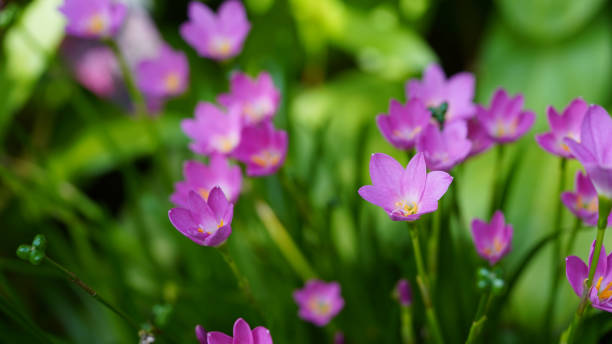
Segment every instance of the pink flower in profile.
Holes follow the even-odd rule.
[[[598,197],[595,188],[587,175],[582,173],[580,170],[576,174],[575,186],[577,191],[573,192],[563,192],[561,195],[561,199],[565,206],[575,215],[589,225],[596,225],[598,218]]]
[[[314,279],[307,282],[303,289],[297,290],[293,293],[293,297],[299,308],[299,315],[303,320],[308,321],[320,327],[327,324],[341,311],[344,306],[344,301],[341,295],[341,290],[340,285],[336,282],[327,283],[320,280]]]
[[[404,279],[400,279],[397,284],[395,290],[398,300],[402,306],[407,307],[411,305],[412,303],[412,291],[409,283],[408,280]]]
[[[116,87],[116,75],[118,68],[115,57],[111,50],[107,47],[99,46],[101,47],[93,47],[83,52],[81,58],[75,62],[75,72],[77,80],[85,87],[100,97],[105,98],[111,97],[115,91]]]
[[[234,107],[229,109],[226,113],[212,103],[202,102],[197,105],[195,112],[195,119],[186,119],[181,122],[182,129],[188,137],[195,141],[190,144],[190,148],[196,153],[206,155],[216,153],[227,155],[233,151],[240,144],[242,127],[240,113],[238,109]]]
[[[280,130],[275,130],[271,122],[267,122],[254,126],[247,126],[242,131],[242,137],[239,145],[232,154],[233,157],[246,164],[247,168],[246,172],[248,176],[261,176],[275,173],[284,163],[287,152],[288,139],[286,131]]]
[[[447,172],[435,171],[427,173],[424,154],[419,152],[412,158],[405,169],[394,158],[382,153],[377,153],[372,155],[369,168],[372,185],[363,186],[358,190],[359,195],[367,201],[384,209],[394,221],[415,221],[423,214],[435,211],[438,207],[438,200],[444,195],[453,179]]]
[[[213,331],[207,333],[207,344],[273,344],[271,335],[268,329],[260,326],[252,330],[247,322],[241,318],[238,318],[234,324],[233,331],[233,337],[227,335],[223,333]]]
[[[478,119],[474,117],[467,121],[467,136],[468,140],[472,143],[470,152],[467,157],[471,157],[477,155],[486,151],[493,146],[493,140],[489,136],[484,128]]]
[[[225,242],[231,233],[231,223],[233,215],[233,204],[228,202],[222,190],[218,187],[214,187],[210,193],[207,202],[195,191],[189,192],[189,203],[187,208],[174,208],[169,211],[168,215],[170,220],[174,227],[184,235],[196,243],[203,246],[218,246]]]
[[[565,138],[565,142],[569,147],[571,152],[581,163],[584,167],[599,195],[612,200],[612,119],[606,111],[601,107],[597,105],[591,105],[583,121],[580,136],[580,143],[570,138]]]
[[[245,39],[250,29],[250,24],[247,19],[245,9],[241,2],[236,0],[227,0],[220,7],[217,15],[207,6],[197,1],[190,2],[188,10],[189,21],[181,25],[180,30],[182,38],[197,51],[200,56],[217,60],[224,60],[235,56],[240,53]]]
[[[592,288],[587,291],[589,299],[593,307],[608,312],[612,312],[612,253],[606,257],[605,247],[602,245],[598,263],[594,275]],[[577,295],[582,298],[584,294],[584,283],[588,276],[595,248],[595,241],[592,242],[588,262],[588,267],[578,256],[568,256],[566,259],[566,276],[571,286]]]
[[[126,5],[109,0],[65,0],[59,11],[64,15],[67,20],[66,30],[68,34],[75,36],[86,38],[105,38],[114,35],[122,24],[127,11]]]
[[[414,98],[409,100],[405,106],[396,100],[392,99],[389,106],[389,115],[381,114],[376,117],[376,121],[379,129],[387,141],[397,148],[408,150],[414,147],[417,139],[421,133],[429,124],[431,120],[431,113],[419,98]]]
[[[166,45],[161,47],[158,55],[154,58],[145,60],[139,63],[136,73],[138,86],[147,97],[162,98],[178,96],[183,93],[187,87],[189,75],[189,67],[187,59],[184,53],[175,51],[170,47]]]
[[[587,103],[582,98],[576,98],[566,108],[561,115],[551,106],[547,108],[548,120],[550,125],[551,131],[547,133],[536,135],[536,140],[540,147],[552,154],[565,158],[573,158],[568,146],[564,141],[565,138],[571,138],[580,142],[580,132],[582,123],[589,107]]]
[[[481,257],[489,261],[490,265],[494,265],[498,261],[511,250],[511,244],[513,233],[512,225],[506,224],[503,213],[498,210],[494,214],[489,224],[479,219],[474,219],[471,223],[473,240],[476,247],[477,251]]]
[[[171,195],[170,200],[178,206],[184,207],[188,207],[189,201],[189,194],[192,190],[198,193],[207,201],[211,190],[216,186],[220,187],[226,197],[231,203],[235,203],[241,190],[242,180],[242,174],[239,166],[232,166],[224,156],[216,154],[210,158],[209,166],[198,161],[192,160],[186,162],[183,167],[183,174],[186,180],[175,183],[175,192]]]
[[[465,159],[470,152],[472,143],[467,138],[467,124],[463,121],[455,121],[446,124],[442,131],[434,124],[428,125],[418,139],[416,147],[417,151],[423,153],[427,166],[432,170],[449,170],[456,165]]]
[[[512,142],[516,140],[528,131],[535,121],[535,114],[530,111],[522,111],[524,100],[523,96],[520,94],[511,99],[505,90],[500,88],[494,93],[490,108],[487,109],[482,106],[477,106],[476,116],[491,139],[498,143],[505,143]]]
[[[207,341],[207,333],[204,328],[200,325],[197,325],[195,329],[196,338],[200,344],[208,344]]]
[[[275,86],[268,72],[261,72],[256,79],[252,79],[248,75],[238,72],[232,75],[230,82],[230,93],[219,95],[218,102],[227,107],[238,106],[242,111],[244,122],[248,125],[257,124],[274,116],[278,108],[280,100],[280,92]]]
[[[416,80],[409,80],[406,86],[406,99],[418,98],[422,100],[426,107],[439,107],[442,103],[447,102],[448,108],[445,117],[447,122],[458,119],[467,119],[473,116],[475,112],[475,107],[473,102],[475,82],[474,76],[470,73],[464,72],[454,75],[447,80],[443,70],[438,64],[431,64],[425,69],[422,81]]]

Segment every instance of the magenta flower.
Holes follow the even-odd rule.
[[[230,93],[219,95],[218,102],[227,107],[237,106],[241,109],[245,124],[250,125],[257,124],[274,116],[278,108],[280,100],[280,92],[275,86],[268,72],[261,72],[256,79],[252,79],[247,75],[239,72],[232,75],[230,83]]]
[[[612,313],[612,253],[607,256],[603,245],[602,245],[598,263],[594,275],[592,288],[588,292],[588,297],[593,307]],[[583,297],[585,291],[584,288],[585,280],[587,279],[595,247],[595,241],[593,241],[588,260],[588,267],[578,256],[568,256],[566,259],[566,276],[572,288],[579,297]]]
[[[85,38],[104,38],[109,37],[115,34],[123,22],[127,11],[126,5],[109,0],[65,0],[59,11],[64,15],[67,20],[66,30],[68,34]]]
[[[520,94],[511,99],[505,90],[500,88],[494,93],[490,108],[487,109],[482,106],[477,106],[476,116],[491,139],[496,142],[501,143],[513,142],[528,131],[535,121],[535,114],[530,111],[522,111],[524,100],[523,96]]]
[[[239,145],[232,154],[236,159],[246,164],[247,168],[246,172],[248,176],[260,176],[272,174],[276,172],[284,162],[286,155],[288,142],[287,133],[282,130],[275,130],[271,122],[267,122],[259,125],[245,127],[242,131],[242,137]]]
[[[425,70],[422,81],[416,80],[409,80],[406,86],[406,99],[418,98],[422,100],[426,107],[439,107],[442,103],[447,102],[448,108],[445,117],[447,122],[452,120],[469,118],[473,116],[475,112],[475,107],[473,102],[475,82],[474,76],[470,73],[465,72],[459,73],[451,77],[447,80],[443,70],[438,64],[430,64]]]
[[[489,224],[479,219],[474,219],[471,223],[473,240],[476,247],[477,251],[481,257],[489,261],[491,267],[511,250],[511,244],[513,233],[513,227],[509,224],[505,224],[504,214],[498,210],[494,214]]]
[[[220,187],[214,187],[211,191],[207,201],[194,191],[189,192],[189,203],[187,208],[174,208],[169,211],[169,218],[174,227],[190,239],[196,243],[203,246],[218,246],[225,242],[231,233],[231,223],[233,215],[233,204],[228,202]]]
[[[377,116],[376,121],[379,129],[387,141],[397,148],[408,150],[414,147],[420,134],[429,124],[431,120],[431,113],[419,98],[414,98],[409,100],[405,106],[396,100],[392,99],[389,106],[389,115],[381,114]]]
[[[293,293],[293,297],[299,308],[299,316],[304,320],[321,327],[327,324],[341,311],[344,306],[344,301],[341,295],[341,290],[340,285],[336,282],[325,283],[324,281],[314,279],[307,282],[303,289],[297,290]]]
[[[237,147],[240,142],[241,136],[241,119],[239,110],[235,107],[228,109],[227,114],[213,104],[206,102],[200,102],[195,109],[195,119],[186,119],[181,122],[181,126],[186,135],[196,142],[190,143],[190,148],[196,153],[206,155],[214,153],[225,154],[229,154]]]
[[[536,135],[536,140],[541,148],[552,154],[567,158],[573,158],[568,146],[564,141],[565,138],[570,138],[580,142],[580,133],[581,125],[588,109],[588,104],[579,97],[570,103],[560,116],[552,106],[547,108],[548,120],[552,131],[547,133]]]
[[[185,162],[183,169],[184,181],[177,182],[175,185],[175,192],[170,196],[170,201],[181,207],[187,208],[189,204],[189,192],[194,191],[201,195],[204,200],[208,199],[211,190],[216,186],[220,187],[226,197],[231,203],[235,203],[241,190],[242,182],[242,176],[240,167],[230,165],[227,159],[221,155],[215,154],[210,159],[209,166],[198,161],[192,160]]]
[[[200,344],[208,344],[207,341],[207,333],[204,328],[200,325],[197,325],[195,329],[196,338]]]
[[[223,333],[213,331],[207,333],[207,344],[273,344],[272,338],[268,329],[260,326],[252,330],[247,322],[241,318],[238,318],[234,324],[233,331],[233,338]]]
[[[184,53],[175,51],[170,47],[164,44],[161,48],[157,57],[140,62],[136,71],[138,85],[141,91],[148,97],[161,98],[172,97],[177,96],[183,93],[187,87],[189,75],[189,67],[187,59]]]
[[[114,55],[108,47],[99,46],[88,49],[82,53],[81,58],[75,61],[75,72],[77,80],[86,88],[100,97],[104,98],[108,98],[112,96],[116,89],[116,75],[118,71],[118,66]]]
[[[409,283],[408,280],[404,279],[400,279],[397,284],[395,290],[395,292],[401,305],[407,307],[411,305],[412,303],[412,291]]]
[[[599,216],[598,211],[598,198],[596,190],[588,176],[580,171],[576,173],[575,187],[576,185],[576,192],[563,192],[561,195],[561,199],[565,206],[575,215],[589,225],[593,226],[597,225],[597,221]],[[612,226],[612,212],[608,218],[608,223]]]
[[[438,200],[444,195],[453,179],[448,173],[440,171],[427,172],[423,153],[417,153],[410,161],[405,169],[394,158],[382,153],[377,153],[372,155],[369,168],[372,185],[363,186],[358,190],[359,195],[367,201],[384,209],[393,221],[415,221],[423,214],[435,211],[438,207]]]
[[[493,140],[489,136],[484,128],[480,122],[477,118],[472,118],[467,121],[467,136],[468,140],[472,143],[470,152],[467,157],[471,157],[477,155],[484,152],[493,146]]]
[[[612,200],[612,119],[606,111],[601,107],[597,105],[590,106],[582,124],[580,136],[580,143],[570,138],[566,138],[565,142],[569,147],[571,152],[581,163],[584,167],[599,195],[600,195]]]
[[[247,19],[245,9],[240,1],[233,0],[227,0],[220,7],[217,16],[207,6],[197,1],[192,1],[189,5],[188,11],[189,21],[181,25],[180,32],[183,39],[193,47],[200,56],[218,60],[224,60],[235,56],[240,53],[245,39],[250,29],[250,24]]]
[[[416,146],[417,152],[423,152],[427,166],[432,170],[449,170],[456,165],[465,159],[470,152],[472,143],[467,138],[467,124],[463,121],[454,121],[445,125],[442,131],[434,124],[428,125],[418,139]]]

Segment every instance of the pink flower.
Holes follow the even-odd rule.
[[[523,104],[524,100],[522,95],[518,95],[510,99],[505,90],[500,88],[495,92],[489,110],[481,106],[477,106],[476,116],[491,139],[496,142],[501,143],[513,142],[527,132],[533,124],[535,119],[535,114],[530,111],[522,111]]]
[[[596,190],[588,176],[580,171],[576,172],[576,179],[575,183],[576,187],[576,192],[563,192],[561,195],[561,199],[565,206],[575,215],[589,225],[593,226],[597,225],[597,221],[599,216],[598,209],[598,198]],[[612,212],[608,218],[608,224],[612,226]]]
[[[188,13],[189,17],[189,21],[183,24],[180,28],[180,32],[183,39],[193,47],[198,52],[200,56],[218,60],[224,60],[235,56],[240,53],[245,39],[250,29],[250,24],[247,19],[245,9],[241,2],[234,0],[227,0],[220,7],[217,15],[211,11],[209,7],[197,1],[192,1],[189,5]]]
[[[241,119],[239,110],[235,107],[231,108],[225,113],[213,104],[206,102],[202,102],[197,105],[195,112],[195,119],[186,119],[181,122],[181,126],[186,135],[196,142],[190,143],[190,148],[196,153],[205,155],[217,153],[226,155],[230,153],[237,147],[240,142],[241,136]]]
[[[410,161],[405,169],[394,158],[382,153],[377,153],[372,155],[370,162],[370,174],[372,185],[362,186],[359,190],[359,195],[367,201],[384,209],[394,221],[415,221],[423,214],[435,211],[438,207],[438,200],[444,195],[453,179],[448,173],[440,171],[427,172],[423,153],[417,153]]]
[[[341,289],[339,284],[335,282],[327,283],[323,281],[314,279],[307,282],[304,288],[294,292],[293,297],[299,308],[299,315],[303,320],[308,321],[320,327],[327,324],[341,311],[344,306],[344,301],[341,295]]]
[[[229,203],[220,187],[213,187],[207,202],[197,193],[192,190],[189,194],[189,203],[187,208],[174,208],[169,211],[168,215],[170,220],[174,227],[184,235],[196,243],[203,246],[218,246],[225,242],[231,233],[231,223],[233,215],[233,204]]]
[[[195,329],[196,337],[199,343],[202,344],[208,344],[207,341],[207,333],[204,328],[200,325],[197,325]]]
[[[511,250],[511,244],[513,233],[512,225],[508,224],[505,224],[504,216],[501,211],[496,211],[493,216],[490,224],[487,223],[479,219],[474,219],[472,222],[472,235],[477,251],[481,257],[489,261],[490,265],[494,265],[498,261]]]
[[[409,100],[405,106],[396,100],[392,99],[389,106],[389,115],[381,114],[377,116],[376,121],[379,129],[387,141],[397,148],[408,150],[414,147],[418,138],[423,130],[428,126],[431,120],[431,113],[419,98],[414,98]]]
[[[474,117],[467,121],[467,136],[468,140],[472,143],[470,152],[468,155],[468,157],[474,156],[484,152],[493,146],[493,140],[489,136],[484,128],[478,119]]]
[[[66,30],[68,34],[75,36],[86,38],[104,38],[109,37],[115,34],[123,22],[127,11],[126,5],[109,0],[65,0],[59,11],[64,15],[67,20]]]
[[[116,85],[116,76],[118,68],[114,55],[109,48],[100,46],[101,47],[93,47],[83,52],[81,58],[76,61],[75,72],[77,80],[85,87],[97,95],[103,98],[108,98],[112,96],[115,91]]]
[[[162,98],[178,96],[184,92],[187,86],[189,77],[189,67],[187,59],[184,53],[174,51],[167,44],[161,47],[159,54],[155,58],[145,60],[139,63],[136,73],[138,86],[147,97]]]
[[[287,152],[288,139],[286,131],[276,130],[270,122],[266,122],[255,126],[248,126],[243,129],[240,144],[232,154],[236,159],[246,164],[247,168],[246,172],[248,176],[261,176],[275,173],[284,163]]]
[[[412,303],[412,291],[409,283],[408,280],[404,279],[400,279],[397,284],[395,290],[395,292],[401,305],[407,307],[411,305]]]
[[[247,322],[241,318],[238,318],[234,324],[233,331],[233,339],[232,337],[220,332],[207,332],[207,344],[273,344],[272,338],[268,329],[260,326],[252,330]]]
[[[472,143],[467,139],[467,126],[465,122],[461,121],[455,121],[446,124],[442,132],[435,123],[428,125],[418,139],[416,148],[418,152],[422,152],[428,167],[433,170],[449,170],[466,158],[470,151]]]
[[[237,106],[241,109],[244,123],[248,125],[257,124],[265,120],[271,119],[275,114],[278,108],[280,100],[280,92],[275,86],[271,77],[267,72],[263,72],[254,80],[247,75],[239,72],[232,75],[230,82],[230,93],[219,95],[218,102],[227,107]]]
[[[567,158],[574,158],[568,146],[564,141],[565,138],[571,138],[580,142],[580,131],[582,123],[588,109],[588,104],[579,97],[570,103],[560,116],[552,106],[547,108],[548,120],[552,131],[547,133],[536,135],[536,140],[541,148],[552,154]]]
[[[458,119],[467,119],[473,116],[475,112],[475,108],[473,103],[475,79],[471,73],[464,72],[454,75],[447,80],[443,70],[438,64],[430,64],[425,70],[422,81],[416,80],[409,80],[406,86],[406,99],[418,98],[422,100],[426,107],[438,107],[445,102],[449,105],[445,116],[446,122]]]
[[[593,307],[605,311],[612,312],[612,254],[606,256],[605,247],[602,245],[596,270],[594,275],[592,288],[588,291],[588,297]],[[566,259],[566,276],[571,286],[577,295],[582,298],[584,294],[584,283],[588,276],[595,247],[595,241],[593,241],[588,260],[588,267],[578,256],[568,256]]]

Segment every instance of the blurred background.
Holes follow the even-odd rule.
[[[553,214],[558,200],[558,160],[539,148],[532,137],[547,130],[546,106],[561,109],[578,96],[612,110],[612,1],[600,0],[392,0],[244,0],[252,27],[242,53],[229,65],[199,58],[179,35],[178,26],[187,20],[187,0],[129,0],[140,21],[124,33],[125,47],[137,55],[160,37],[189,56],[190,84],[186,93],[162,106],[153,123],[159,135],[152,135],[149,122],[133,118],[126,110],[128,98],[120,82],[113,81],[103,90],[83,83],[81,65],[91,44],[64,36],[64,20],[56,9],[62,0],[2,0],[0,22],[0,343],[133,343],[139,338],[130,328],[46,264],[33,266],[16,258],[16,247],[42,232],[49,239],[48,255],[74,271],[79,277],[138,321],[153,323],[180,344],[195,342],[194,325],[229,333],[235,318],[244,317],[252,326],[266,325],[277,343],[331,343],[330,333],[300,320],[290,293],[304,283],[288,266],[254,211],[254,197],[265,198],[323,279],[340,281],[346,305],[333,324],[344,332],[348,343],[399,343],[399,308],[390,293],[400,276],[413,281],[415,273],[407,224],[390,222],[385,213],[357,197],[357,187],[370,183],[367,168],[371,152],[386,152],[406,164],[408,157],[385,141],[374,123],[376,114],[386,112],[391,97],[405,102],[404,85],[409,78],[419,77],[425,65],[437,60],[449,75],[465,70],[476,74],[476,102],[488,104],[496,87],[525,95],[526,107],[537,112],[536,124],[527,136],[508,147],[504,166],[494,166],[494,151],[467,161],[455,179],[466,223],[460,224],[444,219],[439,284],[433,294],[447,342],[464,342],[479,300],[473,272],[484,262],[476,256],[466,224],[474,217],[487,217],[491,180],[501,170],[512,169],[515,174],[504,210],[514,229],[513,251],[504,261],[504,271],[512,271],[536,241],[553,230]],[[196,158],[179,126],[180,120],[191,116],[198,101],[211,101],[228,89],[228,74],[237,68],[253,75],[267,69],[282,93],[282,104],[274,123],[289,132],[289,157],[279,174],[250,181],[236,206],[232,235],[226,245],[249,280],[265,316],[258,314],[241,294],[229,269],[215,250],[194,244],[175,230],[166,218],[174,182],[180,181],[183,161]],[[483,342],[522,343],[539,338],[545,317],[551,317],[557,335],[567,326],[579,301],[563,279],[554,315],[545,311],[554,266],[548,246],[534,257],[506,302],[495,310]],[[592,313],[583,343],[595,342],[612,328],[609,314]],[[580,231],[573,253],[585,259],[595,229]],[[93,60],[87,72],[107,78],[103,60]],[[571,162],[564,189],[571,190],[578,163]],[[562,225],[569,229],[576,220],[564,208]],[[453,234],[459,238],[459,249],[450,242]],[[415,316],[417,328],[423,324],[423,316]],[[221,1],[204,1],[215,9]],[[415,314],[423,309],[416,297]]]

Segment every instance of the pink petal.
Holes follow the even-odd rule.
[[[265,328],[260,326],[255,328],[252,333],[254,341],[253,344],[273,344],[272,338],[269,330]]]
[[[394,158],[382,153],[376,153],[372,155],[370,162],[370,175],[373,185],[394,188],[398,188],[401,182],[401,178],[404,168]]]
[[[579,257],[575,256],[570,256],[566,258],[566,275],[569,282],[576,294],[580,297],[582,297],[584,289],[584,282],[588,275],[588,270],[586,265]]]
[[[232,344],[232,337],[220,332],[209,332],[207,336],[208,342],[208,344]]]
[[[401,175],[400,186],[402,195],[408,198],[417,200],[420,199],[426,183],[427,172],[423,153],[417,153],[409,162],[406,168]]]
[[[240,318],[234,323],[233,334],[233,344],[253,344],[253,339],[250,326],[248,324],[244,319]]]

